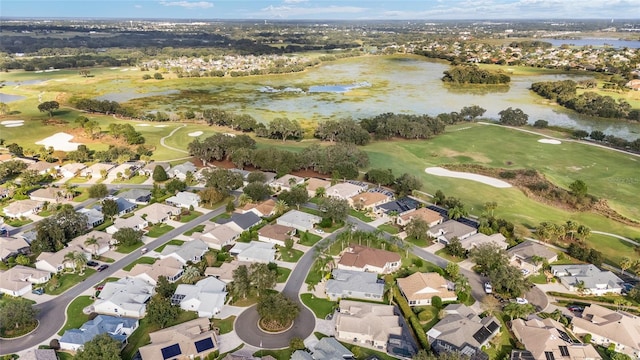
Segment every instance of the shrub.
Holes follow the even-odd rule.
[[[49,344],[49,347],[54,350],[60,350],[60,345],[59,340],[55,339],[52,339]]]
[[[441,309],[443,304],[442,303],[442,299],[438,296],[434,296],[431,300],[432,305],[436,308],[439,309]]]
[[[512,171],[503,171],[499,173],[499,175],[500,177],[506,179],[512,179],[516,177],[516,173]]]
[[[590,333],[586,333],[588,334],[585,334],[584,339],[583,338],[584,342],[585,343],[590,343],[592,339],[592,335]]]
[[[421,311],[418,315],[418,319],[421,321],[428,321],[432,319],[432,317],[431,312],[427,311]]]

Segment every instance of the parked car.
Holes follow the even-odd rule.
[[[485,293],[490,294],[492,293],[492,284],[491,286],[490,282],[485,282],[484,285],[484,289]]]
[[[44,289],[42,288],[36,288],[32,290],[32,293],[37,295],[41,295],[44,294]]]
[[[99,272],[100,272],[108,268],[109,266],[110,265],[102,264],[104,265],[100,265],[96,270]]]
[[[522,274],[525,276],[526,276],[530,273],[529,270],[525,269],[521,269]]]
[[[528,304],[528,300],[524,298],[516,298],[516,303],[518,304],[525,305],[523,304]]]
[[[581,312],[585,309],[583,307],[575,305],[569,305],[571,306],[567,306],[568,310],[575,312]]]
[[[87,262],[86,265],[90,267],[95,267],[99,265],[99,263],[95,261],[91,260]]]
[[[315,229],[315,232],[319,234],[324,234],[324,231],[321,229]]]

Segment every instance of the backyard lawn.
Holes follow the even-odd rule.
[[[277,270],[277,281],[278,283],[282,283],[286,282],[291,272],[291,270],[287,268],[282,267],[278,267]]]
[[[290,262],[294,263],[298,261],[304,254],[301,250],[293,249],[287,250],[286,248],[277,246],[277,249],[281,256],[281,260],[285,262]]]
[[[67,320],[65,324],[62,329],[58,333],[58,335],[63,335],[64,332],[69,329],[76,329],[89,320],[89,316],[84,314],[83,311],[84,308],[90,305],[95,301],[89,296],[79,296],[70,303],[67,308]]]
[[[79,272],[75,273],[67,273],[60,275],[56,275],[44,285],[45,293],[52,295],[58,295],[64,292],[80,282],[86,279],[93,274],[96,273],[96,270],[88,268],[86,268],[83,275],[79,275]]]
[[[224,319],[213,319],[212,322],[213,326],[218,328],[219,329],[219,333],[220,335],[228,333],[232,331],[233,331],[233,325],[236,318],[236,316],[231,316]]]
[[[153,238],[157,238],[174,229],[175,228],[167,224],[156,224],[151,227],[146,235],[147,236]]]
[[[179,221],[182,223],[188,223],[188,222],[193,220],[202,215],[203,214],[197,211],[190,211],[188,215],[180,215],[180,217]]]
[[[382,231],[386,232],[392,235],[398,234],[399,232],[399,231],[398,227],[388,224],[383,224],[379,226],[378,225],[378,229]]]
[[[160,253],[161,252],[162,252],[167,245],[181,245],[186,241],[175,239],[174,239],[160,246],[153,251]]]

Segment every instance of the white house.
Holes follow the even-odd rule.
[[[326,196],[330,197],[334,197],[339,199],[348,200],[362,192],[367,190],[367,186],[358,185],[350,183],[340,183],[329,187],[326,190]]]
[[[303,184],[305,180],[304,178],[293,175],[288,174],[274,180],[269,184],[274,190],[279,191],[290,191],[294,187]]]
[[[179,284],[171,300],[174,305],[179,305],[183,310],[190,311],[196,311],[199,317],[211,318],[221,310],[225,303],[226,295],[226,283],[213,277],[208,277],[199,281],[195,285],[183,284]]]
[[[276,223],[280,225],[291,227],[303,232],[312,230],[315,224],[320,223],[322,219],[318,216],[310,214],[305,213],[297,210],[291,210],[284,214],[277,219]]]
[[[137,319],[116,316],[98,315],[92,320],[87,321],[78,329],[70,329],[65,331],[59,341],[61,349],[72,351],[76,351],[83,347],[84,344],[90,341],[97,336],[106,333],[113,339],[125,346],[127,338],[138,328],[139,323]]]
[[[114,221],[113,225],[109,226],[105,231],[110,234],[115,234],[119,230],[123,228],[131,228],[135,230],[144,231],[149,225],[148,221],[144,219],[138,215],[135,215],[128,218],[119,218]]]
[[[268,263],[273,262],[275,259],[276,250],[273,243],[257,241],[252,241],[249,243],[236,243],[233,248],[230,249],[230,254],[236,256],[239,261],[249,262]]]
[[[35,265],[36,269],[47,271],[53,273],[57,273],[66,268],[72,269],[76,267],[75,263],[64,258],[68,253],[75,252],[83,254],[87,260],[91,260],[91,252],[89,252],[77,245],[71,245],[55,253],[49,252],[42,252],[37,258]]]
[[[85,164],[79,163],[70,163],[62,166],[59,170],[60,175],[66,178],[73,177],[80,174],[81,171],[87,167]]]
[[[173,257],[167,257],[150,264],[136,264],[129,272],[129,276],[139,278],[155,286],[156,286],[159,278],[164,277],[170,282],[175,282],[183,275],[183,263]]]
[[[0,293],[2,293],[17,297],[30,292],[32,288],[32,284],[41,284],[47,282],[51,276],[50,272],[21,265],[16,265],[8,270],[0,272]]]
[[[94,310],[96,313],[103,314],[136,318],[143,318],[146,312],[146,303],[154,293],[154,286],[147,282],[139,278],[122,278],[114,282],[107,282],[98,296],[98,298],[94,304]]]
[[[80,171],[80,176],[88,178],[101,178],[103,170],[107,174],[117,166],[113,164],[103,163],[96,163]]]
[[[174,196],[170,197],[165,200],[166,203],[173,206],[189,209],[191,206],[198,207],[201,200],[199,195],[189,192],[179,192]]]
[[[85,215],[87,218],[87,228],[91,229],[103,223],[104,221],[104,214],[100,211],[96,209],[92,208],[91,209],[83,208],[76,211],[77,213]]]
[[[182,181],[185,181],[188,172],[195,175],[197,169],[192,162],[187,161],[187,162],[178,165],[171,168],[167,172],[168,176],[176,178]]]
[[[191,235],[192,239],[198,239],[203,241],[207,244],[209,248],[220,250],[224,247],[229,246],[234,244],[236,239],[240,236],[241,232],[232,227],[227,224],[223,225],[206,224],[202,232],[196,232]]]
[[[622,291],[622,286],[623,280],[610,271],[604,271],[591,264],[571,264],[567,265],[555,265],[550,268],[553,275],[558,277],[561,283],[571,291],[577,291],[582,283],[585,293],[599,296],[609,293],[620,294]]]
[[[79,247],[92,254],[96,256],[100,256],[110,250],[111,245],[118,243],[110,234],[103,232],[94,230],[88,233],[75,238],[69,244],[70,246],[74,245]],[[88,239],[96,239],[96,244],[88,244],[86,243]]]
[[[172,217],[180,215],[181,209],[173,206],[157,203],[155,203],[140,209],[135,212],[135,214],[143,218],[148,222],[152,224],[162,223],[166,223]]]
[[[177,260],[185,266],[188,262],[199,262],[202,258],[209,248],[206,243],[198,239],[188,241],[180,245],[166,245],[162,251],[160,257],[163,259],[169,257],[171,257]]]

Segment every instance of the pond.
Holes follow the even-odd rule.
[[[614,38],[591,38],[569,39],[561,39],[541,38],[541,42],[542,41],[550,43],[555,47],[559,47],[565,44],[578,47],[587,46],[600,47],[604,46],[608,46],[616,48],[640,48],[640,41],[636,40],[622,40]]]
[[[152,91],[148,92],[137,92],[133,90],[126,90],[121,92],[115,93],[111,93],[96,97],[95,99],[104,101],[104,100],[120,102],[125,102],[134,99],[155,96],[175,94],[179,93],[179,90]]]
[[[25,96],[15,95],[0,93],[0,102],[5,103],[13,102],[16,101],[21,100],[25,98]]]

